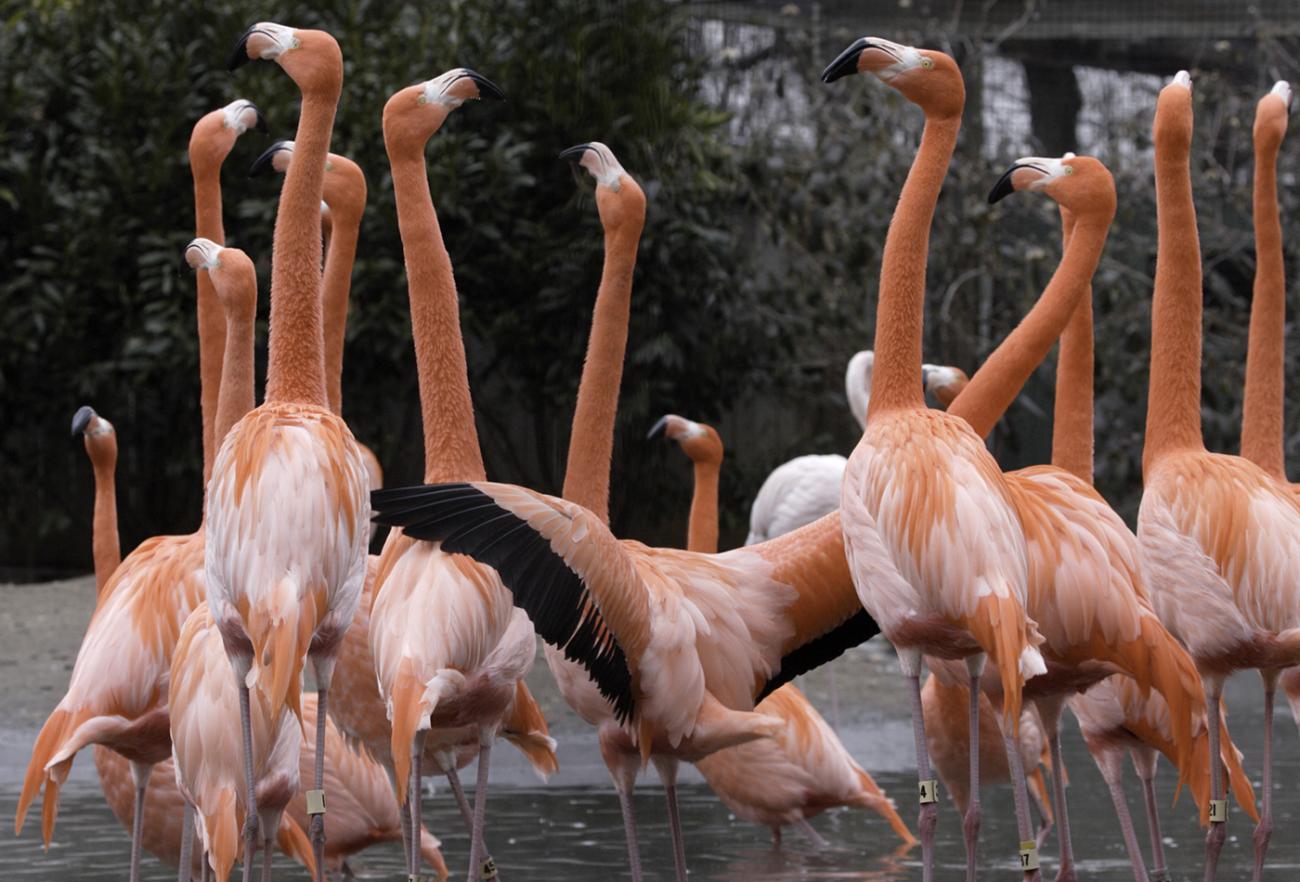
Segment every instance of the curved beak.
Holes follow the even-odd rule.
[[[232,71],[253,59],[249,52],[249,41],[255,34],[271,42],[266,46],[259,53],[258,57],[262,59],[274,60],[290,49],[298,45],[292,28],[272,22],[260,22],[247,29],[234,46],[227,62],[228,69]]]
[[[233,71],[245,64],[251,60],[247,52],[247,42],[249,38],[257,29],[257,24],[246,30],[240,37],[232,49],[227,60],[227,69]]]
[[[281,140],[275,142],[253,161],[246,175],[251,178],[259,176],[270,170],[277,170],[274,165],[275,156],[282,152],[287,152],[291,156],[294,149],[294,142],[290,140]]]
[[[503,91],[489,79],[468,68],[454,68],[423,84],[421,103],[434,102],[453,107],[458,107],[466,100],[476,97],[489,97],[503,100],[505,96]],[[452,90],[455,84],[463,80],[468,80],[476,86],[477,95],[453,94]]]
[[[646,436],[647,440],[653,439],[664,434],[668,425],[670,417],[668,414],[660,418],[650,429]]]
[[[253,103],[249,101],[249,106],[255,114],[255,122],[253,128],[260,133],[265,134],[269,131],[262,111]]]
[[[1067,153],[1061,158],[1023,157],[1015,161],[997,181],[988,195],[988,204],[995,204],[1016,190],[1032,188],[1039,184],[1073,172],[1073,168],[1064,162],[1075,158],[1075,154]]]
[[[95,411],[90,406],[82,405],[75,413],[72,419],[71,428],[71,436],[74,437],[85,432],[91,421],[96,415]]]
[[[488,97],[500,100],[505,100],[506,96],[502,89],[489,79],[473,70],[467,68],[462,71],[462,77],[466,77],[470,79],[479,87],[480,97]]]
[[[567,159],[575,163],[580,161],[584,153],[592,147],[589,143],[584,143],[564,149],[557,157],[562,160]]]
[[[864,37],[855,41],[840,53],[823,71],[821,79],[824,84],[828,84],[849,75],[858,73],[858,63],[860,55],[870,44],[870,38]]]
[[[997,203],[1016,190],[1013,180],[1015,172],[1028,166],[1014,164],[1003,173],[989,193],[987,200],[990,205]]]

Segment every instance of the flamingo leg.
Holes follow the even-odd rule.
[[[1149,882],[1123,786],[1122,757],[1112,749],[1108,749],[1099,756],[1093,756],[1107,786],[1119,820],[1126,848],[1134,873],[1135,882]]]
[[[473,813],[460,781],[454,765],[450,765],[445,773],[464,822],[467,829],[472,831],[473,825]],[[484,855],[484,860],[491,857],[490,851],[484,838],[482,842]],[[498,869],[497,882],[503,882],[503,878]]]
[[[642,882],[643,877],[639,851],[638,837],[634,810],[630,791],[620,787],[616,787],[623,819],[631,872],[632,882]],[[777,845],[779,848],[779,828],[776,834]]]
[[[904,670],[908,679],[911,696],[911,708],[919,782],[930,781],[932,775],[925,732],[919,672],[920,653],[909,650],[899,650],[899,657],[904,663]],[[922,848],[923,873],[922,882],[933,882],[933,850],[937,818],[937,802],[925,802],[920,805],[917,826]],[[972,750],[977,750],[978,727],[971,732]],[[905,654],[915,659],[904,659]]]
[[[263,854],[262,867],[262,882],[271,882],[272,878],[272,862],[274,851],[274,840],[273,837],[264,840],[262,850]]]
[[[1011,727],[1007,725],[1007,730],[1004,734],[1004,746],[1012,776],[1013,793],[1020,841],[1027,842],[1034,840],[1030,812],[1026,778],[1018,745]],[[1041,872],[1037,869],[1025,869],[1024,876],[1025,882],[1041,882]],[[1059,767],[1053,771],[1059,773]]]
[[[1053,799],[1058,828],[1058,838],[1060,845],[1060,861],[1056,882],[1075,882],[1077,875],[1075,870],[1069,821],[1065,782],[1064,767],[1059,736],[1061,705],[1059,701],[1046,700],[1038,702],[1039,713],[1048,741],[1052,763]]]
[[[135,787],[135,796],[132,829],[132,842],[129,875],[130,882],[139,882],[143,829],[143,818],[145,802],[145,795],[152,764],[132,762],[131,769]]]
[[[325,743],[327,720],[328,684],[318,680],[318,704],[316,726],[316,748],[314,768],[314,789],[323,791],[324,775]],[[317,882],[325,882],[324,850],[325,846],[325,819],[323,813],[312,815],[309,827],[309,837],[312,843],[317,872]],[[316,665],[318,679],[320,675],[320,666]]]
[[[411,753],[411,770],[409,788],[409,799],[408,822],[412,831],[408,838],[408,873],[417,876],[420,872],[420,838],[418,832],[422,825],[421,787],[422,777],[421,765],[426,731],[419,731],[414,738]]]
[[[473,817],[470,859],[468,882],[476,882],[479,876],[480,865],[485,855],[483,837],[491,745],[491,739],[485,736],[481,739],[478,762],[476,789]]]
[[[679,808],[676,790],[676,780],[678,763],[676,759],[656,757],[654,759],[657,770],[665,788],[671,833],[673,841],[675,871],[677,882],[686,882],[687,874]]]
[[[1273,827],[1271,806],[1272,802],[1272,761],[1273,721],[1276,686],[1280,671],[1276,670],[1261,670],[1261,676],[1264,686],[1264,734],[1262,794],[1262,811],[1253,835],[1254,859],[1253,882],[1260,882]]]
[[[402,836],[403,850],[406,861],[406,867],[408,874],[414,873],[410,860],[412,835],[411,820],[409,800],[399,806],[399,814]]]
[[[201,882],[212,882],[212,870],[209,853],[205,851],[203,855],[201,874]]]
[[[256,806],[251,727],[250,698],[248,688],[243,679],[239,679],[238,684],[241,717],[246,789],[244,836],[244,857],[242,875],[243,882],[252,882],[252,859],[255,849],[259,824]]]
[[[178,882],[192,882],[192,860],[194,833],[194,807],[186,800],[184,806],[180,858],[178,868]]]
[[[782,838],[782,830],[780,825],[775,825],[771,827],[771,832],[773,845],[773,849],[777,851],[781,850]]]
[[[807,836],[814,846],[818,848],[827,848],[829,844],[811,825],[806,818],[799,818],[796,823],[804,834]]]
[[[1217,681],[1206,682],[1207,720],[1209,744],[1211,791],[1211,799],[1225,799],[1220,740],[1221,712],[1220,706],[1222,685]],[[1205,865],[1204,882],[1214,882],[1219,858],[1226,836],[1226,822],[1212,822],[1206,836]]]
[[[968,669],[970,750],[969,755],[969,802],[963,821],[963,830],[967,859],[966,882],[975,882],[979,830],[981,825],[979,733],[980,729],[979,713],[981,693],[979,680],[987,657],[982,654],[967,660]]]
[[[1131,748],[1130,752],[1134,767],[1142,783],[1152,850],[1152,866],[1149,874],[1150,882],[1169,882],[1169,878],[1161,832],[1158,807],[1154,786],[1155,767],[1157,759],[1155,751],[1142,747],[1140,756],[1139,750]]]

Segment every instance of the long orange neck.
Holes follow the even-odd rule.
[[[105,585],[122,560],[118,527],[115,483],[116,447],[111,457],[93,459],[94,480],[95,488],[92,533],[92,545],[96,586],[97,593],[101,593]]]
[[[935,207],[958,136],[960,116],[945,118],[928,118],[917,153],[901,193],[884,245],[874,344],[875,356],[869,414],[896,409],[922,409],[925,405],[921,381],[923,318],[928,243]]]
[[[605,260],[593,314],[593,322],[575,410],[562,497],[585,506],[608,523],[609,485],[616,416],[628,331],[633,274],[641,226],[630,224],[605,234]]]
[[[688,527],[688,550],[709,553],[717,553],[719,532],[718,502],[720,463],[710,461],[694,463],[694,487]]]
[[[1286,302],[1285,273],[1276,179],[1277,148],[1256,144],[1253,204],[1257,264],[1250,321],[1241,443],[1241,454],[1280,480],[1286,480],[1284,456],[1284,373]]]
[[[325,370],[329,407],[335,413],[341,415],[341,393],[343,357],[351,280],[362,217],[360,212],[346,216],[337,211],[332,211],[332,230],[328,241],[323,283],[323,310]]]
[[[1164,149],[1157,143],[1155,159],[1158,235],[1158,247],[1152,311],[1151,361],[1143,465],[1144,475],[1164,455],[1181,450],[1204,451],[1201,420],[1202,279],[1201,260],[1190,174],[1190,151],[1179,148]]]
[[[1073,474],[1090,484],[1093,479],[1094,431],[1094,338],[1092,292],[1091,285],[1087,285],[1061,337],[1056,377],[1052,449],[1052,464]]]
[[[321,296],[321,231],[320,210],[325,165],[338,98],[337,91],[304,93],[300,120],[295,139],[294,160],[287,171],[280,198],[274,233],[266,401],[307,404],[323,407],[327,406]]]
[[[227,318],[226,349],[223,361],[216,425],[218,447],[233,426],[255,406],[254,375],[254,340],[255,330],[254,315],[232,313]]]
[[[465,351],[460,329],[459,306],[450,257],[445,248],[429,188],[422,144],[408,144],[403,141],[387,143],[407,275],[423,422],[426,483],[486,479],[474,419]]]
[[[219,300],[206,273],[197,273],[197,313],[199,348],[200,388],[203,440],[203,475],[205,487],[209,479],[217,448],[214,433],[220,373],[225,343],[225,325]],[[220,245],[224,244],[224,235],[220,178],[220,166],[212,167],[191,150],[191,163],[195,197],[196,237],[206,238]]]
[[[948,413],[963,417],[981,437],[986,436],[1013,401],[1029,377],[1046,356],[1071,319],[1084,296],[1090,289],[1090,280],[1098,262],[1107,236],[1109,219],[1085,216],[1079,218],[1073,235],[1054,274],[1033,308],[985,361],[968,384],[948,408]]]

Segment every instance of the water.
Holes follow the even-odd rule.
[[[542,785],[510,747],[494,750],[487,838],[505,880],[590,882],[629,878],[619,808],[591,732],[562,704],[541,661],[528,678],[560,745],[561,772]],[[786,882],[790,880],[919,881],[919,849],[899,854],[894,834],[877,815],[857,810],[832,810],[811,822],[830,847],[818,850],[795,829],[786,829],[782,851],[774,851],[767,831],[732,817],[692,770],[684,767],[679,789],[691,879],[724,882]],[[94,598],[90,582],[81,580],[31,589],[0,586],[0,632],[8,635],[0,667],[0,822],[12,817],[23,772],[37,728],[61,693]],[[907,700],[894,658],[878,640],[851,652],[834,664],[839,713],[831,694],[831,672],[823,668],[799,684],[838,731],[849,750],[901,804],[904,818],[914,826],[915,806],[903,798],[914,792],[915,774]],[[0,829],[0,880],[77,880],[81,882],[121,882],[128,864],[129,840],[101,796],[89,753],[78,758],[64,791],[55,839],[48,853],[41,850],[38,809],[20,839]],[[1071,720],[1067,720],[1063,741],[1070,782],[1071,825],[1079,878],[1091,882],[1128,882],[1132,879],[1109,795]],[[1285,703],[1280,701],[1275,721],[1274,834],[1265,879],[1271,882],[1300,879],[1300,791],[1300,742]],[[1158,783],[1167,854],[1174,880],[1201,879],[1202,837],[1189,795],[1170,807],[1176,778],[1163,762]],[[986,787],[980,857],[981,879],[1015,879],[1017,836],[1009,789]],[[635,798],[647,882],[672,879],[672,854],[661,788],[652,773],[643,776]],[[1257,675],[1242,673],[1230,680],[1226,697],[1231,729],[1258,790],[1262,739],[1262,693]],[[425,823],[440,839],[454,878],[463,878],[469,841],[445,787],[425,801]],[[1218,878],[1227,882],[1250,879],[1253,822],[1234,806]],[[941,804],[936,850],[939,881],[962,878],[964,863],[960,818],[947,802]],[[360,879],[405,879],[400,848],[380,845],[350,861]],[[1145,855],[1150,856],[1144,812],[1137,780],[1126,770],[1130,806]],[[280,858],[274,877],[281,882],[308,879],[303,868]],[[142,879],[174,880],[174,872],[146,855]],[[1041,852],[1045,879],[1054,877],[1057,844],[1054,834]],[[461,774],[472,782],[473,768]]]

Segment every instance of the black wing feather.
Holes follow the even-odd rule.
[[[375,523],[403,528],[405,534],[415,539],[441,542],[444,551],[466,555],[495,569],[520,608],[528,614],[538,634],[588,671],[602,695],[612,703],[617,720],[627,722],[634,712],[634,698],[626,656],[608,628],[583,581],[528,523],[497,504],[489,495],[464,482],[377,490],[371,495]]]
[[[865,642],[880,632],[879,626],[865,609],[860,609],[838,626],[792,651],[782,658],[779,668],[763,687],[755,699],[756,703],[761,701],[776,689],[800,675],[838,658],[847,650]]]

